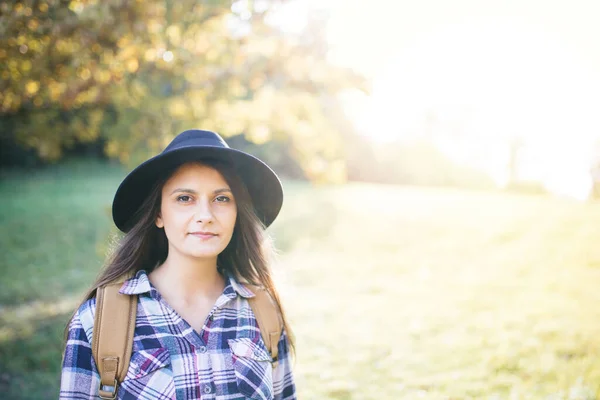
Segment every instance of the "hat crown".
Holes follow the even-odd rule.
[[[230,148],[229,147],[222,137],[215,132],[203,130],[188,130],[177,135],[165,149],[162,153],[168,152],[181,147],[198,146],[209,146]]]

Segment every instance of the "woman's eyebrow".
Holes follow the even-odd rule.
[[[171,192],[171,195],[175,193],[180,193],[178,192],[185,193],[190,193],[195,195],[199,193],[195,190],[187,188],[177,188]],[[213,191],[213,194],[218,194],[228,192],[232,192],[230,188],[226,187],[222,187],[224,188],[220,188]]]
[[[197,194],[197,191],[193,190],[194,189],[182,188],[177,188],[171,192],[171,195],[175,193],[181,192],[182,193],[186,193]]]

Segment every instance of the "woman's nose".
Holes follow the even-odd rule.
[[[196,205],[194,218],[196,222],[211,222],[213,219],[213,215],[211,206],[210,201],[206,200],[200,200]]]

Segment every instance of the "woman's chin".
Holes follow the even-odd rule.
[[[186,251],[186,255],[193,258],[202,259],[208,259],[215,258],[220,254],[222,250],[220,249],[194,249],[187,252]]]

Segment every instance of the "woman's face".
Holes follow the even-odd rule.
[[[226,248],[232,236],[237,216],[237,210],[236,203],[230,188],[226,181],[218,171],[211,167],[195,163],[189,163],[182,166],[170,177],[162,188],[161,211],[156,220],[156,226],[164,229],[169,245],[169,254],[176,252],[184,256],[198,258],[215,258]]]

